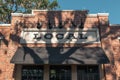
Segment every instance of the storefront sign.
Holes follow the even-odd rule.
[[[99,42],[99,36],[98,31],[95,27],[95,29],[86,29],[82,30],[76,29],[77,30],[73,29],[69,29],[67,30],[63,29],[47,30],[30,29],[24,29],[21,34],[21,38],[20,43],[88,43]]]
[[[87,39],[87,35],[85,38],[84,34],[81,33],[77,34],[77,36],[74,35],[74,33],[68,33],[65,39],[64,34],[65,33],[57,33],[56,32],[55,37],[57,40],[66,39],[72,39],[70,38],[77,39]],[[40,35],[42,34],[37,33],[35,34],[34,35],[34,39],[38,39],[39,40],[43,38],[46,39],[51,39],[55,36],[51,33],[47,33],[42,36]]]

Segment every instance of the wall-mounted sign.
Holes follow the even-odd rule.
[[[20,43],[89,43],[100,42],[98,30],[97,28],[89,29],[86,28],[82,30],[76,29],[67,29],[69,30],[62,29],[46,30],[30,29],[24,29],[21,34],[21,38]]]

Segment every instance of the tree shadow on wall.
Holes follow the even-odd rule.
[[[81,63],[84,64],[84,62],[79,60],[75,58],[71,58],[70,55],[71,55],[77,50],[73,48],[75,47],[71,47],[67,52],[62,53],[63,47],[64,49],[63,45],[65,44],[57,44],[56,48],[54,47],[53,49],[52,46],[49,46],[48,48],[48,44],[45,45],[47,46],[46,49],[47,50],[49,57],[49,62],[52,63],[54,62],[53,56],[55,56],[55,59],[61,59],[57,62],[60,63],[64,63],[62,62],[66,60],[64,59],[71,59],[73,60]],[[73,26],[71,27],[69,28],[73,29],[72,27],[78,27],[77,23],[78,24],[80,25],[81,23],[82,18],[84,17],[83,21],[82,22],[83,26],[81,28],[83,27],[84,29],[84,24],[86,20],[86,17],[87,13],[78,14],[80,13],[78,12],[74,12],[70,14],[73,15],[71,14],[76,15],[72,18],[67,18],[64,20],[65,24],[62,24],[63,27],[68,24],[69,26]],[[23,38],[21,37],[20,36],[20,35],[22,28],[23,30],[22,25],[25,25],[24,28],[29,28],[28,24],[31,23],[29,24],[35,25],[34,27],[36,27],[36,24],[35,26],[36,22],[30,22],[28,21],[27,23],[27,18],[26,18],[24,23],[19,23],[19,25],[15,25],[14,32],[16,32],[10,35],[10,39],[14,42],[19,43],[17,44],[22,44],[18,41],[21,41],[19,40]],[[36,54],[36,52],[34,50],[27,46],[27,44],[24,44],[24,53],[25,53],[23,58],[25,59],[28,53],[31,57],[32,57],[34,62],[37,63],[38,63],[36,60],[36,59],[42,61],[42,63],[44,63],[40,56]],[[51,21],[50,22],[52,26],[56,24],[54,22],[56,21],[53,19],[57,18],[60,22],[61,21],[63,20],[62,16],[62,12],[56,13],[56,14],[49,12],[47,14],[47,20],[46,18],[47,22]],[[69,24],[70,21],[71,23],[71,21],[75,24]],[[94,25],[93,26],[93,28],[96,24],[98,26],[96,21]],[[50,45],[52,44],[51,40],[49,40]],[[101,38],[106,36],[102,35],[101,34]],[[34,44],[36,48],[37,46],[36,42],[35,44]],[[109,33],[106,33],[107,36],[109,36]],[[60,43],[60,40],[58,40],[58,43]],[[83,45],[86,46],[90,44],[88,44]],[[45,41],[47,43],[47,41],[46,40],[42,40]],[[78,21],[75,20],[79,19],[78,20]],[[107,29],[108,28],[104,29],[107,30]],[[55,16],[58,15],[60,16]],[[60,49],[55,49],[58,48]],[[54,51],[55,53],[52,52]],[[101,23],[100,25],[102,25]],[[31,28],[33,28],[32,26]],[[70,33],[69,31],[68,33]],[[77,44],[76,42],[75,44]],[[21,27],[18,27],[19,26]],[[66,35],[66,32],[65,33]],[[87,33],[86,34],[87,36]]]
[[[66,24],[69,24],[69,26],[71,29],[78,27],[80,28],[81,26],[81,29],[84,28],[84,24],[86,20],[86,18],[87,12],[81,12],[83,11],[79,12],[73,12],[69,15],[72,16],[74,15],[74,17],[70,18],[72,17],[67,17],[64,19],[65,24],[62,24],[63,28]],[[30,26],[26,24],[30,23],[29,22],[28,20],[27,22],[27,17],[22,24],[21,21],[19,24],[15,25],[14,30],[15,33],[13,34],[11,34],[10,39],[11,37],[12,41],[16,42],[20,44],[19,42],[21,38],[22,39],[20,36],[21,30],[23,29],[20,27],[24,25],[28,27],[25,27],[23,28],[30,28],[27,26]],[[52,12],[48,12],[47,15],[47,22],[51,21],[50,22],[52,26],[53,26],[57,25],[55,23],[55,18],[56,18],[60,21],[64,20],[61,18],[64,18],[62,16],[62,12],[60,11],[56,13],[53,12],[55,11],[50,11]],[[59,50],[57,51],[59,51],[63,48],[63,45],[59,44],[57,46],[57,47],[61,47],[61,49]],[[25,55],[28,53],[32,56],[31,54],[33,53],[28,52],[27,51]],[[50,52],[50,53],[50,57],[52,53],[48,50],[50,49],[46,48],[48,51],[49,52]],[[36,22],[32,22],[29,24],[36,24]],[[49,40],[50,45],[51,44],[52,44],[51,40]],[[33,52],[30,48],[28,51],[30,50],[30,51],[34,53],[34,50]],[[24,44],[25,48],[27,45],[28,44]],[[58,40],[58,44],[59,43],[60,43],[60,40]],[[47,43],[48,43],[47,41],[43,40],[44,41]],[[71,24],[68,23],[71,22]],[[58,25],[57,29],[59,27]],[[34,56],[33,59],[35,59]],[[45,45],[47,46],[48,44]],[[75,44],[77,44],[76,42]],[[49,25],[48,26],[49,28]],[[72,25],[72,28],[71,27]]]
[[[4,31],[4,29],[1,33],[0,31],[0,39],[1,37],[0,42],[0,46],[2,42],[8,47],[8,40],[4,37],[6,37],[3,31]]]
[[[102,49],[103,47],[105,52],[108,51],[110,52],[106,53],[106,54],[108,57],[110,61],[110,63],[109,64],[105,64],[104,66],[105,68],[105,72],[104,70],[105,74],[112,75],[112,80],[116,80],[117,78],[117,74],[116,73],[117,71],[115,62],[116,60],[114,54],[114,52],[112,48],[113,48],[112,44],[112,40],[116,40],[118,37],[119,35],[120,37],[119,31],[120,33],[120,28],[113,26],[115,27],[110,26],[109,19],[107,22],[106,19],[98,19],[98,23],[100,24],[97,24],[99,29],[101,42]],[[120,56],[119,54],[118,56]],[[115,29],[116,28],[118,29]]]
[[[56,48],[50,47],[46,47],[47,52],[48,50],[49,60],[49,64],[70,64],[69,60],[73,59],[70,57],[77,49],[78,48],[74,47],[69,48],[69,50],[65,52],[62,50],[60,50],[64,48],[62,47],[54,47]],[[74,61],[76,61],[81,64],[85,64],[84,61],[73,58]]]
[[[76,23],[74,21],[73,17],[69,17],[75,15],[75,12],[71,12],[69,15],[71,16],[67,17],[67,15],[64,15],[64,19],[62,13],[66,13],[65,12],[59,11],[58,12],[50,11],[51,12],[47,12],[48,19],[47,17],[48,21],[51,21],[51,25],[58,25],[54,27],[60,30],[57,33],[56,31],[56,33],[59,34],[59,32],[60,31],[63,29],[65,30],[61,32],[63,32],[65,36],[63,37],[66,38],[70,36],[68,35],[70,32],[66,30],[68,28],[65,28],[66,26],[72,29],[73,30],[77,27]],[[77,49],[72,49],[75,47],[71,47],[68,51],[61,54],[61,53],[64,49],[64,43],[60,43],[62,42],[59,38],[57,41],[58,45],[57,43],[56,47],[50,47],[46,47],[47,52],[48,50],[49,60],[50,65],[51,64],[55,64],[53,63],[57,64],[61,64],[66,60],[70,58],[70,54],[71,56],[75,51]],[[79,60],[73,59],[79,62],[84,64],[84,62]],[[55,19],[59,20],[58,21],[58,23],[55,23],[56,22]],[[61,39],[65,41],[64,42],[68,41],[66,40],[68,39]],[[53,42],[49,43],[52,44],[52,43]],[[45,42],[47,43],[46,40]],[[60,61],[55,61],[58,60]],[[81,15],[80,13],[79,15]],[[52,23],[53,21],[54,23]],[[47,44],[45,45],[47,46]]]
[[[2,70],[0,68],[0,74],[2,74]]]

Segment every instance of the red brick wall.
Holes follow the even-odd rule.
[[[103,27],[102,30],[104,30],[105,33],[104,34],[102,37],[102,45],[104,46],[102,46],[108,56],[110,60],[110,64],[105,65],[106,77],[107,80],[120,80],[118,79],[120,76],[120,53],[119,55],[120,51],[120,40],[119,42],[118,37],[120,37],[120,26],[109,26],[109,27],[105,29]]]
[[[72,20],[76,25],[80,23],[82,18],[84,22],[84,27],[87,28],[91,28],[95,27],[99,28],[101,40],[101,43],[95,44],[79,44],[88,47],[88,46],[90,47],[101,46],[105,51],[105,52],[110,60],[110,64],[106,64],[105,67],[106,76],[105,74],[106,80],[117,80],[117,77],[120,76],[120,67],[119,69],[120,63],[120,54],[119,56],[120,50],[120,43],[117,37],[120,36],[120,26],[115,27],[113,26],[109,26],[108,20],[108,16],[104,15],[98,15],[100,14],[86,16],[87,15],[87,11],[33,11],[34,15],[30,16],[32,17],[23,16],[25,17],[18,15],[20,16],[12,16],[11,26],[5,27],[7,26],[2,27],[1,25],[0,29],[0,33],[1,33],[5,36],[5,40],[1,43],[0,48],[0,80],[14,80],[14,74],[16,74],[14,70],[15,70],[14,65],[15,64],[11,64],[10,61],[16,50],[18,46],[21,46],[21,44],[19,44],[20,35],[22,28],[26,28],[27,27],[31,28],[35,28],[38,20],[42,22],[43,22],[43,28],[46,28],[48,22],[50,19],[51,24],[59,25],[59,21],[67,22],[69,22],[64,25],[65,28],[70,26],[71,25],[70,20]],[[43,44],[38,44],[39,47],[46,46]],[[27,46],[35,46],[37,45],[27,44]],[[68,46],[67,43],[66,46]]]
[[[3,27],[4,26],[0,27],[0,34],[4,36],[5,38],[1,41],[0,50],[0,80],[7,80],[5,79],[10,80],[14,79],[13,78],[14,64],[10,64],[10,60],[12,57],[15,51],[14,46],[15,45],[11,45],[10,39],[10,35],[11,31],[10,26],[5,26]]]

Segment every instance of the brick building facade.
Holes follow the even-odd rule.
[[[0,24],[0,76],[0,80],[28,80],[28,76],[31,80],[57,80],[55,79],[62,80],[120,80],[120,46],[120,25],[111,25],[109,24],[108,15],[110,14],[106,13],[88,14],[88,10],[74,11],[57,11],[37,10],[32,10],[32,14],[12,13],[12,17],[11,24]],[[53,41],[51,40],[47,42],[40,42],[38,38],[37,37],[38,42],[36,41],[29,42],[30,37],[28,35],[28,40],[27,38],[22,36],[22,32],[25,37],[24,31],[25,32],[26,31],[31,32],[26,34],[32,34],[32,32],[43,32],[57,34],[57,32],[61,32],[56,37],[60,39],[64,37],[62,35],[66,34],[71,33],[67,39],[65,40],[69,40],[71,38],[76,38],[75,34],[71,34],[77,31],[79,33],[84,33],[88,36],[89,40],[84,41],[84,40],[86,36],[80,34],[78,39],[83,39],[81,42],[81,40],[77,42],[68,42],[64,40],[59,41],[53,39]],[[30,69],[40,70],[39,77],[33,74],[38,74],[34,71],[30,73]],[[64,50],[62,51],[64,52],[59,55],[55,56],[57,54],[52,54],[52,52],[51,51],[60,53],[57,51],[57,48],[59,51]],[[50,39],[51,39],[52,35],[47,35],[43,38]],[[65,70],[69,72],[67,72],[57,71],[56,67],[60,70]],[[62,56],[63,53],[68,51],[68,55],[66,55]],[[36,52],[35,50],[39,48],[43,50]],[[51,76],[55,76],[54,75],[59,77],[54,78]],[[25,74],[24,70],[28,70],[28,74],[27,71]],[[68,32],[70,28],[72,32]],[[39,36],[34,34],[34,37]],[[68,48],[66,49],[61,49],[61,47],[64,48]],[[62,58],[66,58],[64,60],[60,59]],[[23,50],[22,47],[26,47]],[[96,54],[92,56],[89,56],[93,54]],[[95,29],[95,34],[94,32],[92,33]],[[79,57],[77,58],[72,58],[74,57]],[[31,59],[26,59],[26,58],[30,58]],[[78,55],[82,55],[82,57],[80,56]],[[87,74],[87,78],[85,78],[86,76]],[[82,54],[85,53],[86,55]],[[102,56],[105,55],[106,57]],[[75,52],[76,49],[76,54]],[[108,59],[103,59],[106,58]],[[66,75],[67,77],[64,76]]]

